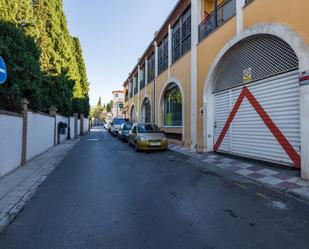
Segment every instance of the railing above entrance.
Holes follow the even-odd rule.
[[[227,0],[223,2],[217,7],[217,10],[212,12],[211,14],[207,16],[203,22],[199,25],[199,42],[201,41],[214,31],[221,26],[230,19],[236,14],[236,0]]]

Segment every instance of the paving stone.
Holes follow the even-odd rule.
[[[228,158],[222,158],[221,161],[231,163],[231,162],[235,162],[235,160]]]
[[[301,188],[301,186],[297,184],[285,181],[283,182],[282,182],[276,185],[277,186],[284,189],[297,189]]]
[[[211,159],[204,159],[203,162],[210,163],[208,164],[215,162],[217,160]]]
[[[207,157],[211,159],[218,159],[220,157],[216,155],[208,155]]]
[[[271,176],[276,174],[278,172],[271,170],[268,169],[264,169],[258,172],[261,174],[262,174],[266,176]]]
[[[292,177],[286,180],[284,181],[291,183],[295,183],[301,178],[296,177]]]
[[[282,180],[280,179],[275,178],[271,176],[265,176],[267,177],[259,178],[258,181],[272,185],[276,185],[282,182]]]
[[[235,172],[236,171],[240,170],[241,168],[237,166],[230,166],[226,168],[227,170]]]
[[[308,187],[309,189],[309,181],[307,180],[299,179],[296,183],[301,186],[307,188]]]
[[[225,163],[219,163],[214,165],[217,166],[221,168],[222,169],[226,169],[230,167],[230,165]]]
[[[250,170],[246,169],[239,169],[241,170],[237,170],[236,173],[246,176],[249,176],[247,175],[254,173]]]
[[[240,163],[239,166],[246,169],[250,167],[254,166],[254,165],[247,163]]]
[[[248,177],[256,179],[259,179],[265,177],[265,176],[261,174],[254,172],[256,173],[249,174]]]
[[[292,178],[291,176],[283,173],[276,173],[276,174],[272,176],[274,177],[282,180],[286,180]]]
[[[247,168],[249,170],[255,171],[255,172],[263,170],[263,168],[256,166],[252,166]]]

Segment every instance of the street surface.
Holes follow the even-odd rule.
[[[93,249],[175,249],[239,249],[270,248],[309,249],[309,205],[262,188],[253,184],[246,184],[224,179],[199,167],[199,162],[171,152],[145,153],[137,153],[126,144],[120,142],[105,131],[96,128],[77,145],[45,182],[15,221],[0,235],[0,248],[7,249],[70,249]]]

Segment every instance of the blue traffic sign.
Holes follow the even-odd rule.
[[[7,78],[7,70],[6,65],[2,57],[0,55],[0,84],[6,83],[5,82]]]

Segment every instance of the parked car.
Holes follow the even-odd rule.
[[[130,123],[126,123],[121,125],[118,132],[118,136],[119,140],[123,141],[121,142],[126,142],[128,141],[129,131],[131,130],[132,126],[132,124]]]
[[[104,129],[107,130],[109,129],[109,121],[108,121],[104,123]]]
[[[111,132],[111,124],[112,120],[109,120],[107,123],[107,129],[110,134]]]
[[[168,142],[166,137],[162,131],[161,131],[157,125],[153,124],[152,124],[135,123],[129,133],[128,141],[129,145],[134,146],[135,150],[138,151],[142,151],[163,150],[167,150],[168,146]]]
[[[117,136],[118,134],[119,129],[122,124],[130,122],[129,121],[129,119],[123,118],[114,118],[111,120],[110,127],[110,131],[113,136]]]

